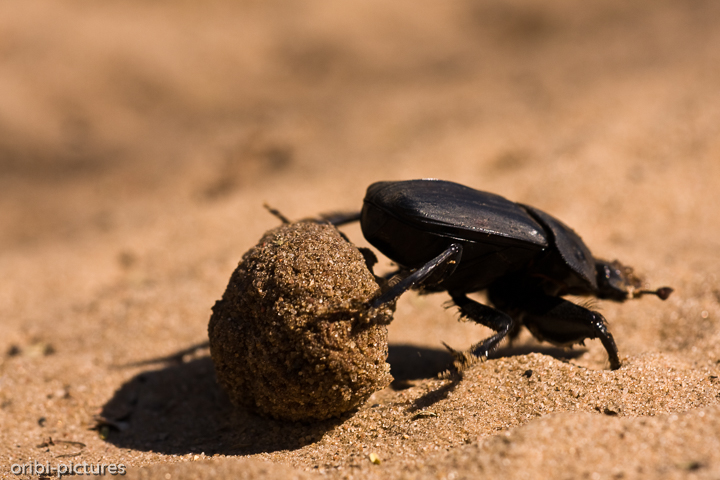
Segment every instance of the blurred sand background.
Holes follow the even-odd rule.
[[[561,0],[340,2],[302,1],[0,1],[0,478],[12,478],[11,465],[32,462],[126,464],[130,478],[720,478],[720,470],[720,70],[720,3],[709,0],[571,1]],[[394,385],[375,394],[359,411],[342,419],[309,425],[269,421],[233,408],[217,385],[207,350],[184,351],[206,340],[210,307],[219,299],[238,260],[277,221],[262,206],[266,201],[292,219],[360,207],[365,189],[372,181],[426,177],[452,180],[542,208],[575,228],[596,255],[630,263],[654,287],[670,285],[677,290],[667,302],[648,297],[621,305],[598,301],[618,344],[624,367],[608,371],[605,351],[597,340],[568,352],[539,344],[526,334],[491,360],[475,366],[459,384],[435,378],[449,361],[440,341],[461,349],[490,334],[486,328],[458,322],[455,309],[444,309],[445,295],[402,297],[389,332]],[[357,245],[366,245],[357,225],[343,229]],[[108,421],[97,431],[99,414]]]

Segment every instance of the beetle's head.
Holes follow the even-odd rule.
[[[621,302],[628,299],[640,297],[645,294],[652,294],[657,296],[663,300],[667,299],[674,289],[669,287],[663,287],[656,290],[647,290],[641,289],[643,283],[641,278],[634,274],[633,268],[622,264],[617,260],[610,262],[602,260],[596,260],[596,264],[598,291],[597,297],[603,299],[608,299]]]

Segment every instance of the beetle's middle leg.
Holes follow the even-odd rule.
[[[516,323],[514,319],[505,313],[470,299],[465,293],[456,293],[450,292],[453,301],[460,309],[461,315],[475,322],[495,330],[496,334],[472,346],[469,350],[476,357],[486,357],[498,347],[499,343],[515,328]]]

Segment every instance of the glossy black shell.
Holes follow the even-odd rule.
[[[456,183],[438,180],[412,180],[408,181],[374,183],[367,190],[361,217],[362,232],[368,241],[400,266],[411,269],[421,267],[455,242],[463,246],[462,257],[454,273],[441,284],[436,290],[467,292],[482,290],[501,277],[523,270],[530,275],[549,278],[571,293],[591,293],[597,290],[594,259],[578,235],[560,221],[540,210],[512,202],[498,195],[476,190]],[[433,286],[428,284],[427,289],[434,290]]]

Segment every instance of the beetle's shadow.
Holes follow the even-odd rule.
[[[391,366],[391,372],[394,378],[391,387],[398,390],[412,386],[412,380],[434,378],[452,367],[453,357],[447,350],[419,347],[412,345],[396,344],[389,346],[388,362]],[[575,359],[583,355],[587,349],[579,348],[570,350],[542,345],[523,345],[521,346],[509,346],[498,349],[490,355],[490,359],[510,357],[532,353],[539,353],[563,360]]]
[[[341,418],[311,423],[277,421],[260,417],[232,405],[217,383],[212,362],[208,355],[185,362],[181,360],[184,350],[175,355],[148,361],[142,364],[165,363],[163,368],[145,371],[126,382],[103,407],[98,427],[106,426],[110,429],[107,441],[120,447],[171,454],[203,453],[207,454],[246,454],[296,449],[319,440],[326,433],[353,415],[353,411]],[[452,356],[445,350],[403,345],[390,345],[388,358],[394,378],[393,389],[402,389],[413,380],[433,378],[450,367]],[[498,350],[494,358],[531,352],[545,353],[562,358],[581,355],[582,351],[566,351],[558,349],[537,347]]]
[[[390,388],[397,390],[405,389],[414,385],[413,380],[437,377],[442,373],[451,371],[453,358],[451,354],[446,350],[423,348],[407,345],[391,345],[389,349],[388,362],[391,366],[391,372],[394,378]],[[559,359],[570,359],[577,358],[585,353],[586,349],[571,350],[535,345],[527,345],[516,347],[507,347],[499,349],[490,355],[490,359],[509,357],[533,353],[541,353]],[[458,385],[463,380],[456,375],[450,375],[451,382],[443,385],[439,388],[431,391],[414,400],[413,405],[407,410],[412,413],[432,405],[446,398]]]
[[[490,359],[504,358],[530,354],[531,353],[538,353],[552,357],[559,360],[570,360],[579,358],[587,352],[587,348],[576,348],[568,349],[542,345],[522,345],[518,346],[509,346],[498,349],[489,356]]]
[[[396,390],[401,390],[412,386],[414,380],[434,378],[451,366],[453,359],[452,355],[445,349],[435,349],[403,344],[390,344],[388,350],[387,362],[391,365],[391,373],[394,379],[390,387]]]

